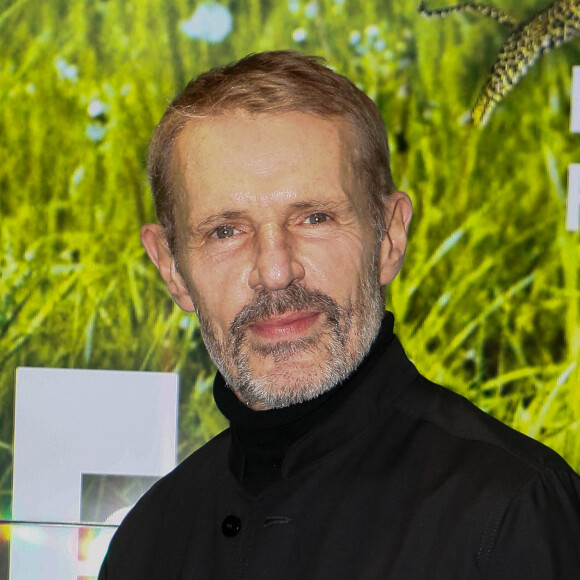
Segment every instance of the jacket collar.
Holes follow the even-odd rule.
[[[282,464],[282,478],[287,478],[307,465],[317,461],[338,448],[345,445],[368,429],[373,428],[379,420],[383,420],[393,412],[393,402],[402,390],[414,380],[419,373],[407,357],[398,339],[394,337],[388,347],[370,368],[365,369],[364,376],[358,377],[359,382],[343,405],[339,408],[323,422],[290,447]]]
[[[230,390],[218,372],[214,384],[214,396],[221,411],[231,421],[230,469],[237,480],[242,481],[245,462],[244,446],[248,444],[249,435],[255,448],[256,441],[264,441],[265,446],[282,445],[285,452],[281,467],[281,477],[285,478],[340,446],[345,444],[390,411],[392,401],[404,385],[409,383],[418,373],[406,356],[398,340],[392,333],[393,315],[387,312],[378,336],[359,368],[343,383],[317,399],[287,408],[268,411],[254,411],[244,406]]]

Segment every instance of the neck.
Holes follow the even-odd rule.
[[[259,411],[246,407],[227,386],[218,372],[214,384],[214,395],[218,408],[229,419],[233,435],[239,444],[245,459],[242,482],[251,491],[257,493],[278,479],[280,466],[286,452],[293,443],[308,433],[340,407],[361,382],[391,341],[393,337],[393,314],[386,313],[380,330],[369,351],[357,369],[344,381],[325,393],[314,399],[284,408]]]

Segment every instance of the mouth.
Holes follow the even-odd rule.
[[[291,340],[303,337],[312,328],[321,313],[314,311],[292,311],[277,316],[273,316],[250,325],[251,331],[258,337],[268,340]]]

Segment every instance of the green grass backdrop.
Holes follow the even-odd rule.
[[[365,90],[381,108],[391,136],[394,175],[398,185],[412,196],[415,208],[406,266],[389,291],[388,306],[395,312],[397,332],[412,359],[426,376],[459,392],[496,417],[558,450],[576,470],[580,470],[580,237],[564,228],[567,165],[580,161],[580,137],[569,132],[571,66],[580,63],[580,39],[544,57],[499,106],[483,130],[469,123],[469,112],[507,33],[496,22],[462,14],[443,20],[419,17],[415,0],[356,1],[352,0],[223,0],[219,3],[179,0],[0,0],[0,516],[10,514],[14,380],[16,366],[33,366],[176,371],[181,375],[180,456],[186,455],[225,426],[211,398],[212,367],[200,341],[197,320],[174,307],[154,267],[148,263],[137,237],[141,224],[155,218],[143,167],[149,136],[170,100],[189,78],[211,67],[259,50],[293,48],[321,55]],[[551,0],[495,0],[497,6],[523,19],[544,8]],[[445,0],[428,7],[451,4]]]

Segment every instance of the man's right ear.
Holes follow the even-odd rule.
[[[194,312],[195,308],[188,289],[179,271],[174,256],[170,250],[162,225],[151,223],[143,226],[140,233],[141,241],[149,257],[160,273],[175,303],[183,310],[187,312]]]

